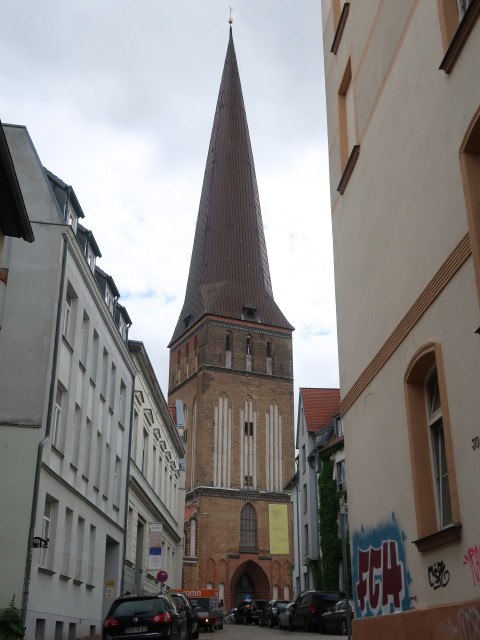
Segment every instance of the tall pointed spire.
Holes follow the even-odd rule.
[[[252,151],[231,26],[229,39],[209,147],[185,299],[171,342],[175,342],[185,330],[207,314],[240,320],[249,320],[289,330],[293,329],[274,301]]]

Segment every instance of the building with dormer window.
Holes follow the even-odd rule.
[[[26,628],[26,638],[53,638],[90,636],[100,633],[102,620],[112,600],[120,593],[127,507],[127,473],[129,465],[130,426],[135,370],[127,345],[129,319],[127,311],[118,304],[119,293],[111,277],[94,265],[100,252],[92,237],[78,221],[85,217],[73,188],[42,166],[25,126],[3,125],[18,183],[36,240],[31,246],[6,237],[1,269],[8,267],[8,286],[4,300],[0,344],[0,499],[4,517],[0,518],[1,559],[0,609],[7,607],[14,593]]]

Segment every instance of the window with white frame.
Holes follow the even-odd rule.
[[[68,336],[70,320],[71,319],[72,303],[72,298],[69,292],[67,292],[64,303],[63,331],[63,335],[66,337]]]
[[[72,534],[73,526],[73,511],[66,506],[64,524],[64,544],[63,548],[62,569],[62,574],[66,576],[70,575],[71,547]]]
[[[64,432],[63,428],[64,420],[64,412],[66,409],[66,393],[62,386],[58,382],[53,410],[52,433],[52,444],[57,450],[62,451],[64,439]]]
[[[337,462],[335,466],[336,478],[337,487],[337,491],[345,491],[346,489],[345,463],[345,459],[344,459]]]
[[[427,419],[430,432],[433,462],[433,468],[435,476],[435,486],[440,527],[444,527],[452,523],[452,513],[450,496],[449,477],[446,458],[445,442],[437,370],[435,367],[428,376],[425,386],[425,392],[427,407]]]
[[[71,226],[74,232],[76,233],[77,229],[77,223],[78,221],[77,216],[74,211],[72,207],[69,205],[67,209],[67,224]]]
[[[114,297],[107,285],[105,292],[105,301],[111,313],[113,314],[114,306]]]
[[[42,532],[41,537],[45,540],[52,542],[53,522],[54,511],[53,506],[54,501],[50,496],[46,496],[44,507],[44,512],[42,522]],[[46,547],[41,547],[39,565],[45,568],[50,568],[51,562],[51,550],[54,545],[50,544]]]
[[[334,432],[336,437],[340,437],[344,435],[343,422],[341,418],[337,417],[336,419],[335,417],[334,428]]]
[[[95,269],[96,259],[95,255],[91,249],[89,249],[88,252],[87,258],[88,264],[92,272],[95,273]]]

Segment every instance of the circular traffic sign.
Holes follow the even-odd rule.
[[[156,576],[157,580],[162,583],[166,582],[168,578],[168,574],[167,572],[162,570],[163,571],[159,571]]]

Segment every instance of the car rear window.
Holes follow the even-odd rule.
[[[286,608],[288,603],[286,602],[277,602],[276,605],[277,608],[280,609],[284,609]]]
[[[166,612],[164,601],[160,598],[153,598],[149,599],[119,602],[110,613],[110,616],[128,616],[148,614],[156,615],[157,614]]]
[[[178,595],[174,594],[170,594],[171,599],[175,602],[176,605],[181,606],[186,604],[182,597]]]

